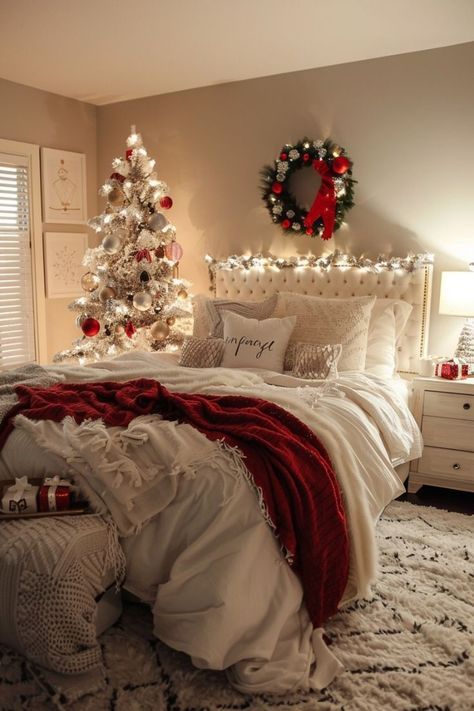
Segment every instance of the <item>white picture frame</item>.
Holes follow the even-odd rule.
[[[43,222],[47,223],[68,224],[83,224],[87,217],[86,192],[86,163],[85,154],[68,151],[41,147],[41,171]]]
[[[77,297],[83,293],[81,285],[81,278],[87,270],[81,263],[88,245],[88,238],[86,233],[75,233],[45,232],[44,237],[45,281],[46,298],[53,298]]]

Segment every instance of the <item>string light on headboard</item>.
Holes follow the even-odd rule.
[[[208,266],[212,285],[214,285],[216,271],[223,269],[245,269],[271,267],[277,270],[288,268],[298,269],[307,268],[315,268],[327,270],[333,267],[344,269],[354,267],[372,272],[402,270],[410,272],[429,264],[433,264],[433,255],[428,253],[409,255],[403,258],[395,257],[388,258],[382,254],[373,261],[363,256],[357,257],[336,250],[330,254],[318,257],[310,254],[306,256],[292,256],[287,258],[275,257],[271,255],[265,256],[261,254],[251,255],[232,255],[223,260],[218,260],[210,255],[205,255],[205,260]]]

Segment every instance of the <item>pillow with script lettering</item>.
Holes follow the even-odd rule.
[[[280,318],[272,318],[261,320],[243,317],[230,311],[222,311],[223,326],[224,352],[220,367],[237,368],[259,368],[271,370],[277,372],[283,372],[284,357],[288,343],[296,323],[296,316]]]

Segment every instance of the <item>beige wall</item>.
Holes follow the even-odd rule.
[[[89,217],[97,213],[97,134],[96,107],[77,101],[27,87],[0,79],[0,138],[36,144],[46,147],[62,149],[85,153],[87,169],[87,200]],[[80,334],[74,322],[74,314],[66,308],[71,299],[46,299],[47,337],[47,350],[50,361],[55,352],[70,345]],[[87,231],[87,226],[43,224],[44,231],[76,232]]]
[[[98,109],[99,181],[109,177],[112,157],[122,154],[131,123],[138,125],[149,153],[157,159],[158,175],[170,185],[175,205],[170,213],[185,251],[180,273],[194,282],[194,293],[208,289],[207,274],[202,258],[207,251],[220,258],[232,253],[268,251],[279,255],[320,253],[338,248],[375,257],[380,253],[403,255],[410,251],[433,251],[436,260],[430,352],[452,352],[462,320],[438,315],[439,272],[444,269],[465,269],[465,263],[474,259],[472,167],[474,163],[472,68],[474,64],[474,42],[464,45],[215,86],[105,106]],[[288,237],[272,224],[259,196],[259,169],[273,160],[281,145],[306,136],[316,139],[328,136],[345,146],[354,163],[356,206],[347,214],[348,225],[327,243],[306,236]]]

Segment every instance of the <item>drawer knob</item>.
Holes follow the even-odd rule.
[[[469,410],[471,406],[470,403],[464,403],[463,405],[463,409],[465,410]]]
[[[461,467],[462,466],[458,463],[454,463],[452,467],[455,470],[459,470]]]

